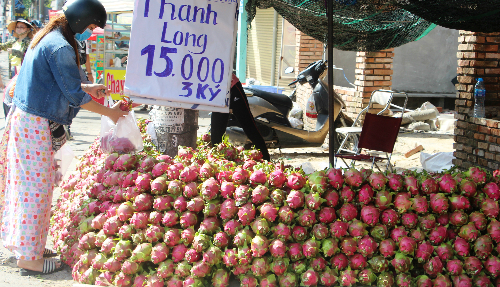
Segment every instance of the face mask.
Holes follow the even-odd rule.
[[[88,27],[84,32],[80,34],[81,33],[76,33],[75,35],[75,39],[79,41],[84,41],[88,39],[92,34],[92,29],[91,31]]]

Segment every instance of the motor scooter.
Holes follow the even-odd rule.
[[[317,121],[315,131],[309,131],[292,127],[288,117],[293,105],[292,101],[295,97],[296,88],[289,97],[283,94],[273,93],[253,88],[245,87],[244,88],[253,117],[260,132],[266,143],[269,148],[308,147],[313,147],[322,146],[329,131],[328,92],[328,84],[320,80],[320,76],[324,73],[327,68],[327,61],[319,60],[309,65],[306,69],[299,73],[297,77],[289,86],[308,83],[313,89],[313,93],[317,114]],[[230,115],[226,130],[226,134],[231,142],[243,145],[251,145],[250,141],[234,116]],[[352,125],[352,120],[343,114],[341,110],[344,106],[343,101],[338,95],[334,94],[334,106],[335,128]],[[339,147],[339,140],[337,135],[333,135],[336,142],[335,147]],[[284,73],[293,71],[293,68],[287,68]]]

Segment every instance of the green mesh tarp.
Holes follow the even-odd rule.
[[[390,4],[386,1],[378,1],[378,5],[373,4],[375,1],[361,0],[354,1],[348,0],[335,1],[329,0],[334,6],[333,18],[334,22],[334,33],[333,38],[334,48],[341,50],[356,51],[377,51],[402,45],[414,41],[426,33],[432,24],[413,14]],[[328,22],[324,0],[248,0],[246,8],[249,15],[249,20],[253,19],[256,13],[256,8],[264,9],[272,7],[284,18],[299,30],[308,35],[326,44],[328,40]]]
[[[327,43],[328,21],[326,14],[325,2],[332,3],[334,11],[332,16],[334,23],[333,44],[336,49],[352,51],[376,51],[400,46],[407,43],[418,40],[434,28],[436,24],[449,28],[480,32],[487,32],[500,31],[500,0],[397,0],[248,0],[246,7],[249,17],[249,23],[255,16],[257,8],[273,8],[284,18],[302,32],[320,41]]]
[[[447,28],[464,30],[478,32],[500,32],[500,0],[440,0],[394,0],[398,6],[433,23]]]

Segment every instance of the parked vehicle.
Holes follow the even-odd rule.
[[[320,76],[327,70],[327,61],[320,60],[311,64],[297,76],[295,80],[288,85],[291,86],[308,83],[313,89],[313,96],[317,113],[317,120],[316,129],[312,131],[294,128],[290,123],[288,116],[293,106],[292,100],[295,96],[296,88],[290,96],[282,94],[273,93],[251,88],[244,88],[249,102],[250,108],[260,132],[267,144],[269,148],[306,147],[322,146],[329,131],[328,90],[327,84],[320,80]],[[226,133],[230,141],[245,145],[251,144],[235,117],[231,115],[227,125]],[[342,99],[334,93],[334,107],[335,127],[351,126],[352,121],[340,111],[344,106]],[[339,147],[338,135],[333,135],[336,141],[335,147]],[[286,74],[294,71],[292,67],[285,69]]]

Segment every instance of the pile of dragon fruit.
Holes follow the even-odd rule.
[[[451,169],[448,173],[431,174],[406,171],[402,174],[376,172],[365,169],[330,169],[306,175],[302,170],[264,161],[259,151],[247,150],[224,143],[212,148],[206,143],[210,138],[204,135],[196,149],[180,148],[176,158],[157,154],[153,149],[135,154],[102,154],[97,139],[78,164],[77,171],[61,184],[62,193],[52,216],[51,236],[62,259],[73,268],[73,278],[78,282],[103,286],[228,286],[230,277],[235,276],[243,286],[349,286],[362,284],[373,286],[458,286],[500,286],[500,237],[499,206],[500,190],[496,181],[498,177],[478,168],[470,168],[466,173]]]

